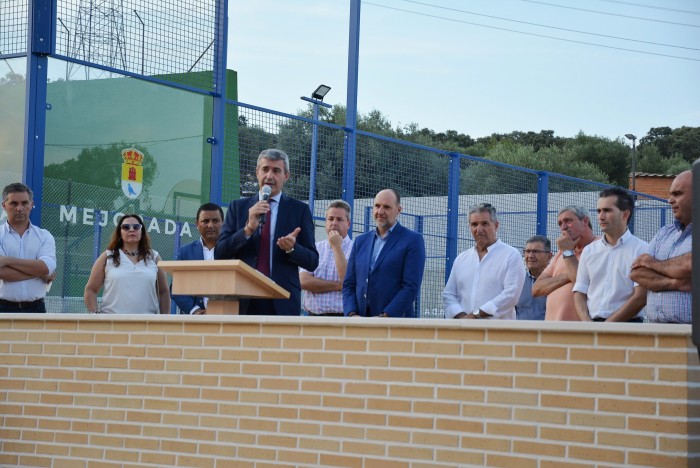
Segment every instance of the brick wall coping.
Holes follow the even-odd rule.
[[[229,324],[233,323],[274,325],[321,326],[336,324],[340,326],[367,327],[387,326],[404,328],[467,329],[484,329],[505,330],[574,332],[589,331],[599,333],[625,333],[633,335],[649,335],[692,336],[692,326],[688,324],[612,323],[588,322],[584,323],[574,322],[514,321],[422,319],[367,318],[317,317],[237,316],[204,316],[131,314],[127,315],[59,314],[49,314],[40,316],[32,314],[7,313],[0,315],[0,323],[16,321],[20,322],[35,321],[68,322],[86,323],[109,320],[115,323],[179,323],[189,325],[199,323],[211,324],[216,323]]]

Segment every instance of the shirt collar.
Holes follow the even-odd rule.
[[[692,227],[692,222],[685,226],[682,225],[679,221],[674,219],[673,224],[676,230],[680,232],[682,232],[689,228],[690,227]]]
[[[398,221],[396,221],[393,226],[389,228],[387,234],[383,237],[379,234],[378,229],[375,227],[374,233],[377,238],[381,240],[385,240],[393,231],[395,227],[399,224]]]
[[[201,245],[204,249],[211,250],[212,250],[216,247],[214,247],[211,249],[207,248],[202,237],[200,236],[199,240]]]
[[[7,219],[4,224],[4,226],[7,232],[11,232],[16,233],[19,235],[19,233],[12,228]],[[33,229],[33,225],[30,220],[29,222],[28,220],[28,224],[26,231],[29,231]]]
[[[632,233],[627,228],[626,230],[621,237],[620,237],[615,245],[620,244],[624,244],[632,237]],[[603,235],[602,237],[601,235],[602,241],[605,245],[613,247],[613,245],[608,242],[605,235]]]

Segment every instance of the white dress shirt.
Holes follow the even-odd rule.
[[[591,243],[585,247],[579,260],[576,282],[573,288],[573,292],[580,292],[587,295],[589,314],[592,319],[599,318],[607,318],[611,315],[629,299],[638,285],[629,278],[631,271],[631,265],[638,256],[646,252],[648,244],[633,235],[627,230],[614,246],[605,241],[605,236]],[[636,316],[643,316],[644,308]]]
[[[6,221],[0,228],[0,255],[14,257],[22,259],[39,259],[46,264],[49,275],[55,272],[56,266],[56,257],[55,240],[49,231],[40,228],[30,223],[28,228],[21,237]],[[44,298],[46,294],[47,282],[42,278],[32,278],[27,280],[11,282],[0,280],[0,299],[15,302],[29,302]]]
[[[268,202],[270,206],[270,211],[266,216],[265,222],[270,223],[270,241],[269,245],[270,253],[270,273],[272,272],[274,247],[276,244],[276,235],[275,231],[276,227],[276,220],[279,208],[280,200],[282,195],[282,191],[276,195],[268,197]],[[260,191],[259,196],[259,200],[262,201],[264,197]],[[277,238],[285,236],[290,233],[285,233],[285,234],[277,236]],[[252,236],[246,236],[246,239],[250,239]],[[270,202],[272,199],[274,203]]]
[[[203,255],[203,260],[214,260],[214,254],[215,246],[210,249],[204,244],[204,240],[200,236],[200,242],[202,247]],[[192,314],[201,307],[195,305],[190,311],[189,313]],[[206,309],[208,302],[208,297],[203,297],[204,308]]]
[[[481,260],[475,246],[463,252],[456,258],[443,293],[443,300],[445,308],[445,318],[452,318],[460,312],[470,313],[478,309],[490,315],[495,319],[505,319],[516,320],[515,306],[518,301],[525,280],[525,270],[522,263],[522,257],[519,251],[509,245],[499,240],[487,248],[486,254]]]

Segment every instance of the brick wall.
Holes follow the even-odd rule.
[[[637,173],[635,184],[637,192],[648,194],[664,199],[668,199],[671,184],[675,178],[675,176],[654,175],[649,175],[641,173]],[[631,189],[632,180],[630,176],[630,188]]]
[[[7,314],[0,317],[0,466],[105,467],[130,466],[259,467],[272,466],[409,467],[449,467],[471,465],[526,467],[620,466],[699,466],[698,429],[700,418],[700,368],[697,351],[690,342],[690,325],[532,323],[429,320],[149,316],[49,315],[41,319]]]

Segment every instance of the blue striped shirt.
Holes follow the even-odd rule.
[[[656,292],[648,291],[646,310],[647,316],[647,321],[665,323],[692,323],[692,293],[673,290]],[[683,228],[677,220],[673,223],[662,227],[650,243],[647,253],[661,262],[688,253],[692,251],[692,223]]]

